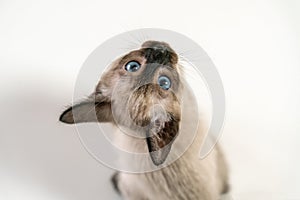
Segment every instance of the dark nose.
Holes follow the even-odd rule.
[[[144,55],[147,61],[147,63],[157,63],[165,65],[177,63],[178,57],[177,59],[177,55],[174,51],[167,43],[158,41],[145,41],[147,42],[143,43],[142,47],[144,50],[145,55]]]
[[[166,51],[167,51],[167,47],[160,43],[153,45],[152,49],[153,47],[153,49],[162,53]]]
[[[147,42],[143,43],[142,47],[145,48],[151,48],[155,50],[162,51],[160,52],[167,51],[171,51],[169,52],[173,51],[169,45],[167,43],[158,41],[145,41]]]
[[[156,63],[165,65],[169,63],[171,58],[170,52],[164,49],[152,48],[147,48],[145,51],[145,57],[147,61],[147,63]]]

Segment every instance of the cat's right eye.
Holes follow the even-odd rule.
[[[131,72],[135,72],[139,70],[141,66],[141,64],[139,62],[135,61],[132,61],[128,62],[125,66],[125,70]]]

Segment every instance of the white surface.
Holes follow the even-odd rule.
[[[184,34],[196,41],[205,49],[216,65],[224,82],[227,99],[227,118],[222,141],[231,166],[233,195],[233,199],[300,199],[299,187],[300,183],[300,163],[299,159],[300,143],[300,89],[300,36],[299,1],[293,1],[187,1],[183,4],[172,1],[160,1],[156,0],[146,3],[139,1],[68,1],[18,1],[0,1],[0,84],[1,94],[0,99],[1,119],[0,146],[0,199],[10,200],[15,199],[70,199],[74,200],[92,199],[118,199],[109,183],[109,177],[112,171],[99,164],[88,155],[79,142],[73,127],[62,125],[57,120],[60,113],[71,100],[73,87],[80,66],[91,51],[108,38],[121,32],[137,28],[152,27],[170,29]]]

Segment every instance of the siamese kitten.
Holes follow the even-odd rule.
[[[164,166],[155,171],[135,174],[122,172],[116,172],[112,179],[114,185],[125,200],[164,200],[168,199],[177,200],[218,200],[223,193],[228,192],[228,176],[227,167],[221,150],[217,144],[214,149],[205,159],[199,159],[199,151],[205,135],[205,129],[209,124],[202,120],[197,129],[191,130],[191,124],[196,116],[192,100],[182,101],[182,97],[190,92],[180,71],[184,68],[178,64],[178,55],[167,43],[156,41],[147,41],[138,49],[130,52],[114,61],[104,73],[92,94],[85,100],[69,108],[61,114],[60,121],[70,124],[88,122],[108,122],[115,125],[116,130],[113,134],[117,143],[124,148],[136,152],[146,152],[150,159],[142,161],[132,160],[136,165],[143,167],[147,165]],[[169,157],[176,156],[179,149],[186,148],[182,146],[186,135],[196,132],[195,140],[178,159],[164,167]],[[123,134],[122,126],[123,127],[132,134]],[[133,137],[134,134],[145,137]]]

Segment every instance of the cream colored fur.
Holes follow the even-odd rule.
[[[118,175],[118,187],[125,200],[141,200],[145,199],[152,200],[165,200],[169,199],[176,200],[190,199],[209,200],[218,200],[223,191],[226,190],[228,178],[227,166],[220,148],[217,144],[213,151],[203,160],[199,159],[199,153],[204,137],[207,132],[209,122],[206,116],[202,112],[199,125],[195,139],[191,145],[181,157],[173,163],[166,167],[153,172],[135,174],[122,172]],[[185,138],[188,133],[193,133],[188,124],[193,120],[195,111],[193,97],[186,93],[188,101],[184,101],[182,107],[184,110],[182,118],[180,131],[172,147],[169,157],[176,155],[176,151],[182,150],[186,146]],[[139,139],[126,135],[118,128],[115,133],[115,142],[118,147],[131,152],[143,152],[147,153],[147,146],[144,139]],[[145,162],[137,162],[142,167],[150,163]]]

